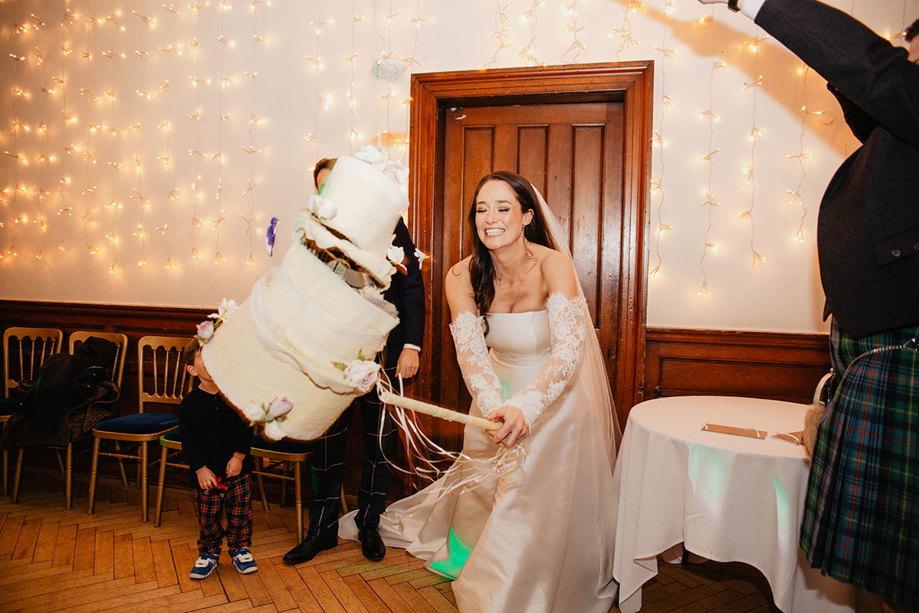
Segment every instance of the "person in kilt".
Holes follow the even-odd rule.
[[[906,29],[904,37],[910,50],[895,46],[846,13],[815,0],[700,0],[703,4],[724,3],[747,16],[823,76],[842,107],[847,124],[862,144],[840,167],[826,189],[820,207],[817,241],[821,279],[826,297],[824,318],[832,314],[830,342],[834,380],[831,396],[817,430],[799,542],[811,565],[837,580],[862,587],[880,597],[884,611],[919,611],[919,340],[919,19]]]

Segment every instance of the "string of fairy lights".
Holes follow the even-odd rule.
[[[278,22],[272,0],[188,0],[123,9],[119,0],[63,1],[46,15],[44,3],[27,1],[3,7],[6,14],[19,17],[4,26],[2,41],[7,45],[2,91],[8,126],[3,130],[0,180],[0,266],[73,260],[75,250],[116,276],[130,265],[171,270],[211,264],[254,267],[265,260],[260,247],[271,213],[262,192],[273,188],[270,155],[283,155],[266,136],[281,125],[307,145],[301,162],[303,191],[308,194],[311,164],[323,156],[376,143],[391,157],[407,161],[411,72],[438,69],[443,60],[422,27],[438,18],[421,0],[353,0],[344,8],[317,0],[302,7],[301,40],[272,44],[264,25]],[[549,56],[563,63],[655,59],[657,83],[652,143],[650,279],[660,278],[668,254],[660,241],[688,216],[686,191],[674,184],[674,170],[699,159],[696,143],[683,142],[681,119],[688,111],[672,77],[680,29],[694,26],[675,14],[675,0],[618,0],[605,7],[593,0],[498,0],[489,4],[481,35],[490,45],[471,48],[467,57],[481,68],[545,64]],[[804,244],[812,214],[805,195],[814,155],[808,149],[812,129],[822,129],[836,121],[832,111],[817,108],[811,98],[817,76],[804,66],[800,70],[801,105],[796,150],[786,155],[795,165],[787,175],[761,160],[768,119],[762,118],[762,31],[757,29],[736,61],[745,77],[718,78],[729,65],[717,52],[714,22],[728,15],[718,8],[699,21],[708,40],[707,108],[698,113],[708,132],[701,157],[704,183],[700,220],[699,295],[708,297],[714,288],[708,267],[726,234],[749,231],[749,257],[755,268],[767,262],[756,231],[766,184],[777,183],[800,214],[788,234]],[[739,206],[742,227],[717,217],[729,180],[713,172],[715,156],[732,142],[729,131],[716,129],[715,104],[736,85],[752,108],[742,135],[750,140],[743,166],[747,203]],[[278,69],[307,84],[305,102],[292,117],[269,116]],[[379,62],[396,59],[409,69],[396,80],[382,79]],[[350,14],[350,25],[334,26],[342,11]],[[275,53],[300,50],[293,62]],[[902,1],[902,22],[908,19],[908,0]],[[336,121],[348,127],[333,135]]]
[[[662,15],[661,44],[653,47],[660,55],[660,100],[656,126],[652,139],[652,145],[657,154],[657,177],[651,180],[651,191],[658,199],[655,211],[658,224],[654,244],[654,264],[649,273],[650,279],[655,279],[661,274],[662,260],[660,249],[660,244],[664,234],[672,229],[671,225],[664,222],[664,208],[666,200],[664,177],[665,178],[666,161],[664,151],[668,143],[664,138],[666,117],[673,105],[673,100],[667,90],[667,64],[676,54],[676,50],[668,47],[668,33],[667,20],[672,11],[672,5],[668,2]],[[621,40],[617,55],[632,44],[631,27],[628,17],[628,12],[637,11],[640,7],[632,3],[625,14],[620,34]]]
[[[495,30],[491,33],[491,37],[497,41],[497,45],[492,56],[485,62],[478,67],[481,69],[486,69],[495,65],[498,63],[498,56],[502,50],[512,46],[511,39],[511,32],[509,24],[510,18],[507,12],[510,6],[510,2],[503,0],[496,0],[495,7]]]
[[[750,144],[750,160],[748,165],[744,167],[743,171],[746,181],[749,186],[750,200],[749,208],[739,213],[738,218],[750,225],[750,237],[749,241],[753,267],[766,263],[766,257],[756,250],[756,230],[754,210],[757,203],[756,184],[756,157],[758,140],[765,135],[765,130],[757,126],[758,112],[758,89],[763,86],[763,77],[759,70],[759,60],[760,46],[766,37],[761,35],[761,31],[757,26],[755,38],[744,42],[744,46],[753,54],[752,80],[748,82],[744,82],[743,89],[750,92],[752,97],[751,128],[748,137]]]
[[[700,161],[704,162],[706,167],[706,185],[703,193],[704,199],[700,204],[705,207],[706,219],[706,228],[704,234],[699,266],[702,279],[697,294],[703,297],[711,296],[711,292],[708,285],[708,277],[706,267],[706,260],[709,254],[717,252],[721,245],[712,237],[714,209],[722,205],[716,200],[713,183],[714,157],[721,149],[714,144],[715,125],[720,119],[714,110],[715,95],[714,90],[715,76],[717,71],[725,67],[726,63],[715,55],[714,26],[714,6],[711,14],[700,19],[700,24],[708,28],[708,54],[711,58],[711,68],[708,79],[708,92],[707,107],[698,113],[698,118],[707,122],[708,134],[706,152],[700,157]]]

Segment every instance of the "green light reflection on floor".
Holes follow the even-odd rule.
[[[449,541],[448,545],[449,555],[446,559],[432,562],[429,569],[454,579],[457,578],[471,552],[471,547],[459,540],[451,527],[449,534]]]

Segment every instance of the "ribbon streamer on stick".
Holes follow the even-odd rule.
[[[379,390],[379,398],[383,403],[393,405],[416,412],[451,421],[466,424],[470,424],[488,431],[498,429],[501,424],[480,417],[472,416],[429,403],[398,395],[386,390]]]

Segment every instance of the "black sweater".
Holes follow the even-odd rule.
[[[253,461],[250,455],[251,433],[249,426],[233,408],[218,394],[211,394],[196,388],[184,397],[180,410],[180,432],[184,454],[189,463],[191,484],[194,489],[199,487],[196,471],[206,465],[216,476],[222,478],[226,476],[226,465],[236,451],[246,454],[242,467],[242,474],[253,471]]]

